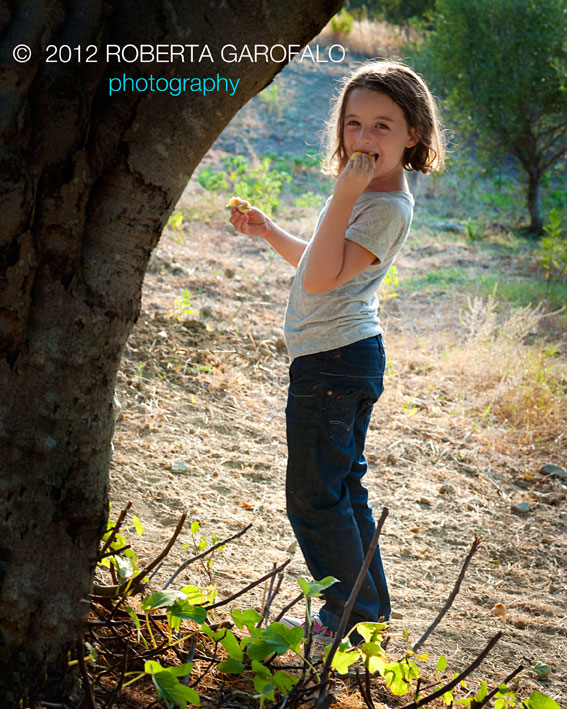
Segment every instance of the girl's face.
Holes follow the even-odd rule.
[[[350,93],[346,102],[343,129],[343,142],[348,158],[356,151],[370,153],[375,156],[374,178],[365,191],[384,191],[400,189],[403,183],[403,156],[406,149],[416,144],[417,140],[411,135],[403,112],[400,106],[384,93],[364,88],[355,88]]]

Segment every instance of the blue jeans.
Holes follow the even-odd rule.
[[[340,580],[323,593],[324,604],[319,614],[322,622],[332,630],[337,630],[343,611],[375,531],[375,523],[368,500],[368,493],[361,481],[368,467],[363,451],[372,408],[383,391],[385,355],[381,336],[374,336],[334,350],[295,358],[290,366],[290,383],[286,412],[288,455],[286,488],[287,514],[310,572],[316,581],[330,575]],[[357,622],[390,619],[390,600],[380,552],[378,547],[347,624],[347,631]]]

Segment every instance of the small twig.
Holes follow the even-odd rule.
[[[130,641],[128,640],[125,648],[123,653],[121,671],[120,677],[118,682],[109,699],[105,705],[105,709],[110,709],[114,702],[115,698],[119,699],[127,668],[128,664],[128,657],[130,646]]]
[[[275,576],[272,576],[269,581],[269,585],[267,582],[264,584],[263,595],[262,600],[260,606],[262,610],[262,619],[258,623],[256,627],[260,627],[265,619],[266,621],[266,602],[272,593]],[[272,569],[276,568],[276,563],[274,561]]]
[[[496,694],[499,690],[499,686],[498,686],[490,692],[485,698],[482,702],[478,703],[474,702],[471,705],[471,709],[480,709],[486,705]],[[524,670],[524,666],[520,665],[517,669],[510,673],[500,684],[506,685],[518,674]]]
[[[502,636],[504,634],[500,631],[491,639],[485,648],[471,664],[456,677],[435,692],[427,696],[422,698],[418,701],[404,706],[402,709],[416,709],[440,697],[459,683],[464,679],[479,666]]]
[[[168,554],[180,533],[187,517],[187,512],[184,511],[169,542],[160,554],[133,578],[115,586],[94,586],[92,596],[98,597],[115,598],[127,590],[130,596],[135,594],[144,577],[160,563]],[[110,615],[110,620],[120,605],[127,599],[125,595],[113,609]]]
[[[278,580],[276,584],[275,589],[273,589],[273,583],[270,584],[270,590],[264,606],[263,615],[262,619],[259,623],[259,628],[262,622],[268,623],[271,606],[273,601],[276,597],[281,589],[284,578],[283,574],[280,573],[278,576]],[[276,578],[272,577],[272,581]]]
[[[437,616],[418,641],[413,645],[412,649],[415,653],[427,639],[440,622],[450,608],[459,591],[470,561],[476,552],[482,540],[476,535],[471,548],[464,562],[453,589],[442,609]]]
[[[220,607],[229,603],[265,581],[272,576],[280,572],[290,563],[291,559],[288,559],[277,568],[259,579],[251,583],[241,590],[226,599],[205,607],[210,610]]]
[[[97,709],[96,702],[94,695],[93,690],[87,670],[84,655],[84,648],[81,642],[77,647],[78,665],[79,665],[86,702],[88,709]]]
[[[166,582],[162,588],[162,590],[166,590],[168,587],[181,572],[191,564],[207,555],[211,553],[221,546],[226,544],[243,535],[252,527],[252,522],[237,533],[227,539],[223,540],[196,556],[182,563]]]
[[[366,689],[363,685],[360,675],[359,667],[355,667],[355,675],[358,687],[361,695],[368,709],[375,709],[375,706],[372,700],[368,684],[368,676],[366,679]]]
[[[304,598],[303,593],[300,593],[288,604],[283,608],[276,618],[274,622],[279,622],[288,611],[296,604]]]
[[[128,512],[132,506],[132,502],[128,502],[125,507],[121,512],[111,532],[109,537],[105,543],[100,551],[101,556],[107,550],[112,543],[122,524]]]
[[[112,556],[119,554],[131,548],[131,545],[127,545],[117,550],[112,550],[100,555],[95,559],[92,561],[96,561],[97,563],[103,559]]]

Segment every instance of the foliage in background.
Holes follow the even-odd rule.
[[[546,236],[541,239],[541,249],[539,259],[539,263],[543,270],[547,281],[556,280],[564,280],[567,276],[567,239],[563,232],[561,215],[558,209],[554,208],[551,212],[548,220],[543,229]]]
[[[345,7],[354,14],[365,16],[378,20],[385,20],[396,25],[407,25],[412,18],[422,18],[430,14],[434,10],[435,0],[375,0],[371,2],[366,2],[363,0],[346,0]]]
[[[332,32],[340,37],[343,36],[345,37],[349,35],[352,30],[354,22],[354,17],[344,6],[331,20],[331,28]]]
[[[489,161],[508,152],[516,158],[526,173],[528,182],[527,199],[532,231],[541,234],[543,223],[541,196],[541,178],[567,151],[567,89],[565,78],[567,63],[567,0],[550,0],[545,3],[534,0],[437,0],[437,12],[434,30],[426,38],[418,63],[439,92],[445,96],[455,127],[465,138],[470,137]]]

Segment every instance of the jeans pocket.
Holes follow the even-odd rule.
[[[360,394],[358,392],[346,390],[336,390],[328,396],[331,396],[328,407],[328,424],[329,436],[332,441],[339,446],[346,449],[349,445],[352,439]]]

